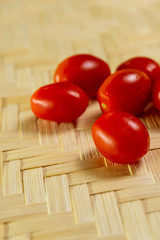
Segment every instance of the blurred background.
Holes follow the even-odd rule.
[[[30,1],[24,0],[8,0],[0,2],[0,30],[1,34],[0,41],[0,51],[1,61],[6,64],[13,63],[9,66],[13,68],[28,68],[32,69],[32,75],[40,66],[41,70],[47,68],[53,72],[57,63],[66,57],[78,53],[90,53],[100,57],[109,62],[113,71],[122,61],[136,55],[143,55],[154,58],[155,60],[160,61],[160,49],[159,45],[160,39],[160,2],[157,0],[111,0],[49,0],[45,1],[41,0]],[[31,76],[26,83],[26,87],[32,83]],[[0,83],[7,84],[6,81],[12,80],[5,80],[0,78]],[[17,79],[16,85],[20,84]]]

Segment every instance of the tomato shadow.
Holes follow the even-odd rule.
[[[150,102],[142,113],[140,113],[137,117],[143,120],[145,120],[148,116],[148,118],[152,116],[152,115],[156,115],[160,116],[160,113],[159,112],[155,107],[152,102]]]
[[[23,137],[36,136],[36,133],[38,136],[38,131],[37,118],[33,115],[25,116],[24,114],[23,118],[20,118],[19,124],[20,136]]]
[[[31,137],[31,138],[33,137],[37,138],[42,137],[57,137],[58,139],[58,124],[52,121],[51,121],[40,119],[33,115],[29,115],[31,116],[27,116],[20,120],[19,125],[20,133],[20,137],[24,138]]]
[[[102,182],[104,181],[105,182],[109,180],[113,180],[119,178],[125,177],[126,176],[130,176],[130,172],[128,166],[129,165],[125,165],[115,164],[106,159],[102,157],[99,157],[95,158],[81,158],[81,160],[77,162],[77,168],[81,177],[80,182],[83,183],[98,182],[98,181]],[[89,151],[88,154],[90,154]]]

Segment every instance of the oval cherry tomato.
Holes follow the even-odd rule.
[[[42,87],[37,90],[32,96],[31,101],[31,107],[34,114],[39,118],[50,120],[58,122],[68,122],[72,121],[76,119],[84,112],[88,105],[89,101],[89,99],[85,92],[77,86],[72,83],[66,82],[62,82],[60,83],[50,84]]]
[[[102,155],[111,161],[116,163],[123,164],[129,164],[134,162],[146,154],[149,148],[150,140],[148,132],[146,128],[140,120],[130,114],[123,112],[118,111],[112,112],[114,111],[110,111],[105,113],[93,124],[92,129],[92,135],[96,146]]]
[[[106,112],[110,110],[117,110],[127,112],[136,115],[142,112],[145,107],[149,101],[150,96],[151,92],[151,82],[149,78],[145,73],[135,69],[126,69],[124,70],[118,71],[115,73],[109,76],[103,83],[99,89],[97,96],[97,98],[100,104],[101,108],[103,112]]]
[[[122,63],[117,69],[117,70],[128,69],[136,69],[145,72],[150,78],[152,83],[155,79],[156,79],[159,74],[160,76],[160,68],[158,63],[151,59],[146,57],[134,57]]]
[[[155,106],[159,111],[160,109],[160,76],[155,82],[153,86],[152,93],[153,102]]]
[[[110,70],[107,63],[106,63],[102,60],[94,56],[86,54],[78,54],[80,55],[75,55],[68,58],[61,62],[58,66],[55,72],[54,78],[54,82],[58,82],[67,81],[72,82],[77,85],[85,91],[89,97],[95,97],[97,93],[98,89],[103,82],[110,74]]]

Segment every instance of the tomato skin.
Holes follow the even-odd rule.
[[[100,106],[103,112],[106,112],[112,110],[117,110],[127,112],[133,115],[137,115],[143,111],[149,101],[151,93],[151,82],[149,78],[145,73],[135,69],[126,69],[118,71],[115,73],[110,75],[103,83],[99,89],[97,96]]]
[[[130,114],[124,112],[116,111],[110,111],[105,113],[93,124],[92,129],[92,133],[93,139],[97,148],[104,157],[115,163],[124,164],[130,164],[135,162],[146,154],[149,148],[150,140],[148,132],[146,128],[140,120]]]
[[[159,64],[152,59],[145,57],[134,57],[122,63],[117,69],[117,71],[124,69],[136,69],[144,72],[148,75],[151,80],[151,83],[153,83],[157,77],[159,74],[160,76],[160,68]]]
[[[55,72],[54,77],[54,82],[58,82],[67,81],[71,82],[77,85],[81,88],[86,92],[88,96],[92,98],[95,97],[100,86],[103,82],[110,74],[110,70],[108,64],[102,60],[94,56],[87,54],[78,54],[65,59],[58,66]]]
[[[55,121],[60,123],[61,122],[68,122],[72,121],[76,119],[84,112],[88,105],[89,101],[89,99],[85,92],[77,86],[72,83],[68,82],[62,82],[60,83],[50,84],[42,87],[40,88],[32,95],[31,100],[31,107],[34,114],[39,118]]]
[[[155,82],[153,86],[152,92],[152,96],[153,102],[156,108],[160,111],[160,76]]]

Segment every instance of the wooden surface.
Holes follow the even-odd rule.
[[[154,0],[127,0],[13,0],[0,0],[0,157],[1,161],[0,170],[1,175],[0,184],[0,240],[99,240],[143,240],[160,239],[160,113],[152,108],[148,114],[144,114],[141,118],[148,128],[151,136],[151,149],[147,155],[136,164],[130,166],[114,165],[100,156],[93,143],[90,130],[92,124],[101,114],[97,102],[92,102],[85,113],[77,121],[75,126],[71,123],[59,124],[38,119],[33,115],[30,109],[30,96],[38,87],[52,82],[52,76],[58,62],[70,55],[78,53],[91,53],[109,62],[113,72],[121,61],[136,55],[143,55],[151,57],[160,62],[160,0]]]

